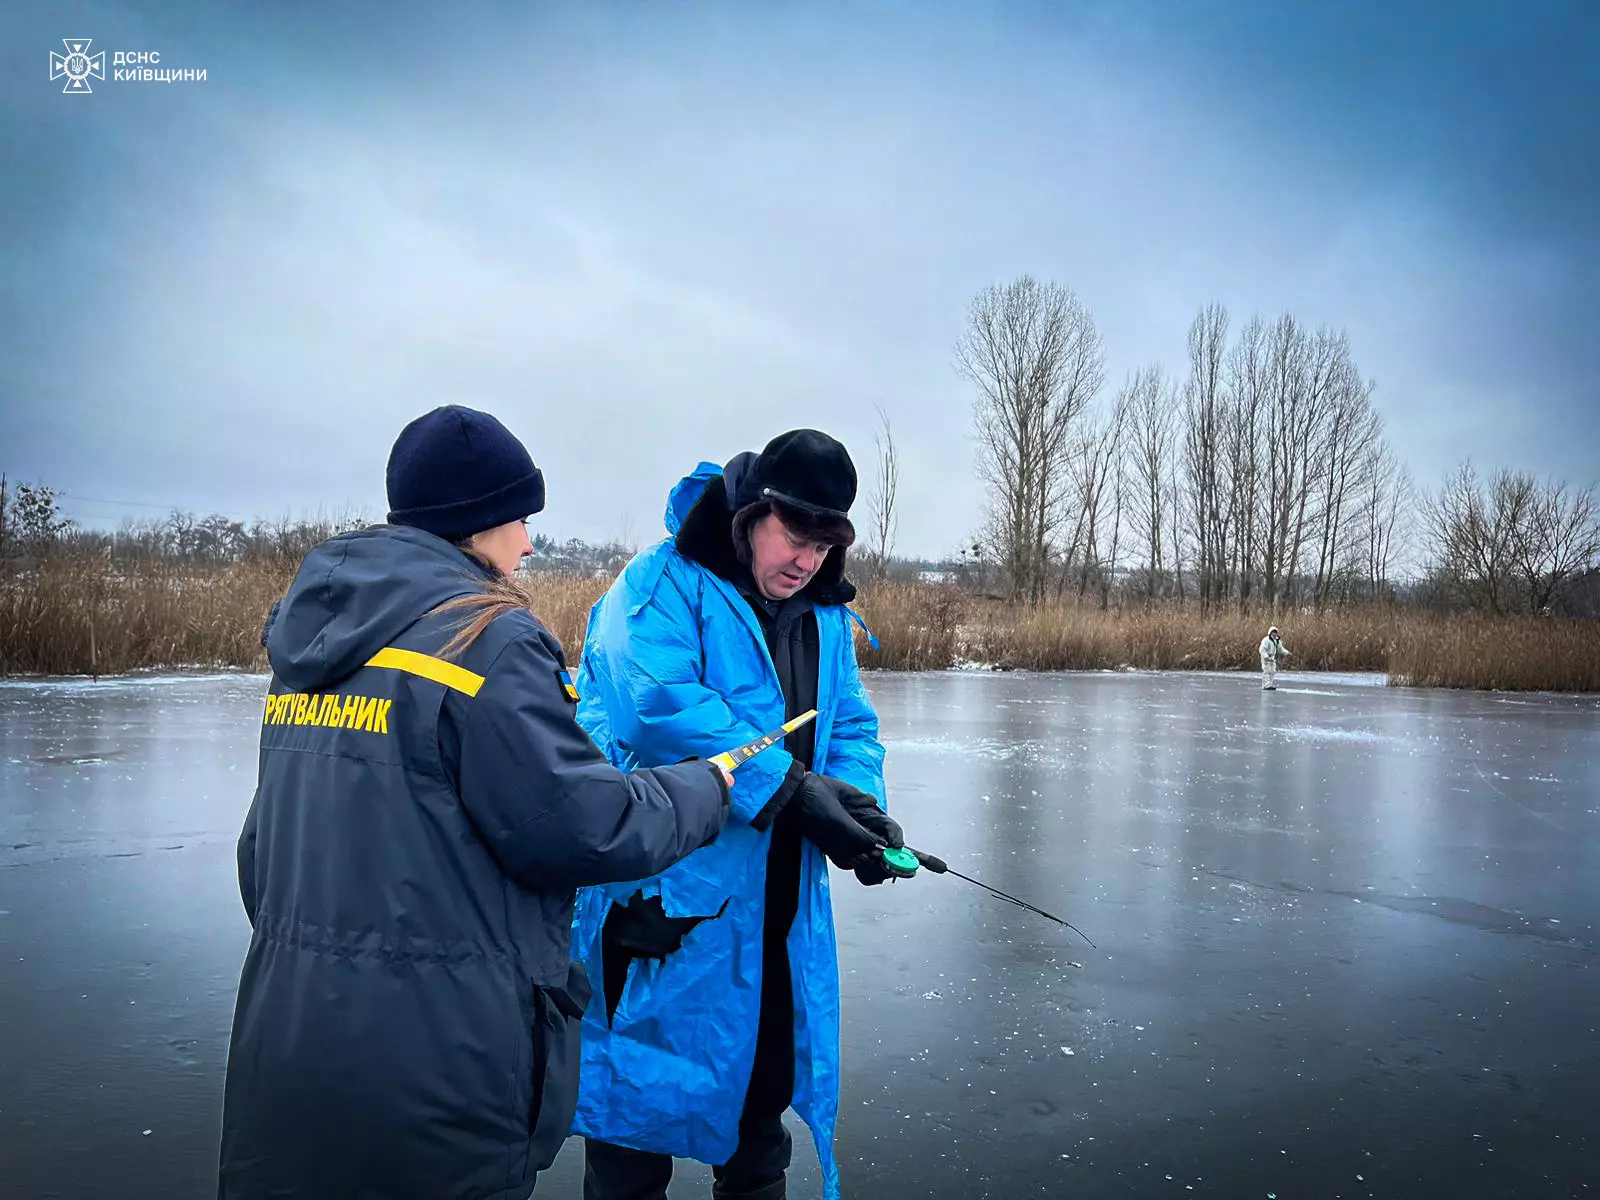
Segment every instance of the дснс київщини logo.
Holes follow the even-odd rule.
[[[142,83],[207,82],[207,68],[179,68],[161,65],[161,53],[154,51],[116,50],[111,56],[113,68],[112,80],[119,83]],[[91,39],[62,39],[69,53],[65,56],[52,52],[50,56],[50,81],[66,76],[65,93],[91,93],[90,78],[106,81],[106,51],[90,55]]]
[[[68,39],[62,40],[69,52],[65,57],[55,52],[50,53],[50,79],[54,81],[64,75],[68,78],[63,93],[92,93],[88,80],[92,77],[104,81],[104,51],[91,56],[87,53],[93,39]]]

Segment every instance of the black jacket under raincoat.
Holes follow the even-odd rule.
[[[612,767],[574,720],[576,696],[557,641],[523,610],[506,613],[450,662],[439,655],[461,618],[432,612],[446,599],[483,590],[487,572],[455,547],[418,529],[382,526],[334,538],[309,553],[267,632],[272,681],[264,707],[258,787],[237,847],[241,894],[253,931],[239,986],[226,1079],[219,1190],[224,1200],[280,1198],[524,1200],[567,1136],[576,1099],[580,1022],[591,988],[568,952],[575,888],[654,875],[715,838],[726,816],[729,798],[715,770],[703,761],[624,774]]]

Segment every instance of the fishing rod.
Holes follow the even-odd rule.
[[[886,848],[881,852],[886,868],[894,878],[912,878],[920,866],[936,874],[949,874],[983,889],[996,898],[1046,918],[1070,929],[1094,947],[1092,940],[1066,920],[996,888],[952,869],[941,858],[910,848]],[[713,756],[710,760],[730,773],[745,762],[781,741],[789,734],[817,717],[817,709],[811,709],[787,722],[779,728],[742,746]]]
[[[1071,923],[1038,907],[951,868],[940,858],[912,848],[887,848],[882,852],[886,867],[898,878],[909,878],[915,875],[919,865],[936,874],[949,874],[983,889],[996,898],[1051,920],[1075,932],[1093,947],[1094,943]]]
[[[802,727],[818,716],[818,710],[810,709],[790,720],[777,729],[737,748],[712,756],[709,761],[731,773],[740,765],[781,741],[789,734]]]

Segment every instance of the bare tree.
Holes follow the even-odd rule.
[[[1469,460],[1448,477],[1439,491],[1423,505],[1435,559],[1435,568],[1470,606],[1498,616],[1515,610],[1518,561],[1528,554],[1529,529],[1537,498],[1536,485],[1531,476],[1503,470],[1497,473],[1486,492]]]
[[[1186,600],[1184,568],[1186,557],[1185,529],[1187,524],[1187,509],[1180,457],[1175,448],[1168,460],[1168,471],[1165,483],[1170,531],[1169,551],[1172,568],[1174,595],[1180,603]],[[1177,395],[1175,391],[1169,397],[1175,412],[1177,404]]]
[[[1111,452],[1111,526],[1109,548],[1099,573],[1100,595],[1100,606],[1103,611],[1109,609],[1112,588],[1117,578],[1121,558],[1123,529],[1132,487],[1125,456],[1114,448]],[[1118,422],[1119,428],[1126,428],[1125,419]]]
[[[1350,370],[1348,345],[1344,337],[1322,330],[1309,335],[1287,314],[1278,322],[1291,366],[1275,396],[1274,427],[1282,453],[1278,457],[1281,488],[1277,495],[1277,558],[1274,571],[1267,573],[1267,605],[1275,612],[1279,595],[1289,604],[1297,604],[1299,583],[1304,574],[1303,559],[1306,548],[1315,542],[1322,515],[1313,503],[1331,466],[1329,453],[1336,399]]]
[[[1265,485],[1264,507],[1255,515],[1260,527],[1260,569],[1264,602],[1269,612],[1276,613],[1279,589],[1295,505],[1294,449],[1299,431],[1292,420],[1303,385],[1306,366],[1302,358],[1304,345],[1295,319],[1286,313],[1271,326],[1267,337],[1265,459],[1260,465]]]
[[[1560,589],[1569,581],[1597,564],[1600,559],[1600,520],[1593,487],[1583,491],[1569,491],[1566,484],[1552,481],[1537,490],[1531,508],[1526,535],[1516,540],[1515,569],[1527,591],[1527,610],[1538,615],[1547,612]]]
[[[1357,534],[1362,473],[1370,463],[1370,449],[1381,441],[1382,419],[1371,404],[1371,383],[1363,381],[1346,355],[1337,373],[1331,398],[1331,406],[1319,457],[1324,463],[1315,522],[1317,566],[1313,595],[1318,609],[1328,606],[1337,580],[1352,560],[1348,549]]]
[[[634,516],[632,512],[624,510],[618,514],[616,531],[612,538],[612,544],[619,548],[625,558],[630,558],[639,551],[639,543]]]
[[[880,580],[886,577],[897,530],[898,454],[888,416],[880,406],[877,410],[879,425],[875,435],[874,479],[869,506],[872,542],[870,556],[874,575]]]
[[[1071,290],[1025,276],[1002,287],[992,286],[975,298],[955,354],[959,370],[979,388],[973,414],[979,446],[979,473],[990,487],[988,531],[1013,599],[1042,600],[1047,583],[1052,542],[1064,515],[1075,425],[1104,382],[1104,346],[1090,314]]]
[[[62,513],[59,501],[60,491],[47,485],[21,483],[15,485],[10,503],[8,523],[8,537],[27,555],[41,557],[51,552],[72,528],[74,522]]]
[[[1125,389],[1119,393],[1109,412],[1096,416],[1088,424],[1074,449],[1071,461],[1075,521],[1067,563],[1077,558],[1077,595],[1081,603],[1092,581],[1101,581],[1103,592],[1115,567],[1119,542],[1124,471],[1122,445],[1129,422],[1130,393]],[[1104,555],[1103,533],[1108,520],[1112,525],[1111,552]],[[1067,571],[1063,571],[1062,583],[1065,587]]]
[[[1366,459],[1361,472],[1362,502],[1359,508],[1363,563],[1368,595],[1378,600],[1388,592],[1391,572],[1397,550],[1397,540],[1403,539],[1408,532],[1407,522],[1413,499],[1413,490],[1409,473],[1387,443],[1376,441],[1366,450]]]
[[[1230,519],[1234,533],[1228,561],[1233,593],[1241,612],[1247,611],[1251,602],[1261,530],[1265,522],[1266,411],[1268,402],[1269,352],[1266,324],[1257,316],[1245,326],[1227,361],[1229,404],[1224,435]]]
[[[1145,550],[1145,591],[1147,600],[1155,600],[1166,571],[1167,513],[1175,428],[1173,396],[1160,365],[1153,365],[1135,373],[1122,391],[1128,419],[1127,435],[1134,495],[1128,512],[1131,529]]]
[[[1199,313],[1188,331],[1189,376],[1184,388],[1183,470],[1196,555],[1197,587],[1203,610],[1221,601],[1226,593],[1229,568],[1229,541],[1233,515],[1226,493],[1226,464],[1223,451],[1224,433],[1227,418],[1224,373],[1228,315],[1221,305],[1211,304]]]
[[[987,565],[985,561],[985,544],[981,535],[968,545],[963,545],[959,550],[956,557],[957,570],[961,579],[970,590],[987,595],[988,591]]]

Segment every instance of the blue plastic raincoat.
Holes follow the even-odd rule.
[[[793,761],[780,743],[739,767],[730,818],[718,840],[660,875],[637,883],[585,889],[579,897],[572,950],[596,982],[602,980],[601,926],[610,905],[640,891],[659,895],[668,916],[708,916],[665,961],[634,960],[611,1024],[598,988],[583,1023],[580,1097],[573,1132],[628,1147],[720,1164],[734,1152],[759,1029],[765,868],[771,833],[749,825],[776,791]],[[732,749],[783,725],[786,705],[758,620],[733,585],[677,552],[671,536],[635,557],[591,613],[579,679],[579,722],[615,764],[626,767],[670,763]],[[812,1131],[829,1200],[840,1195],[832,1144],[839,1100],[839,980],[826,859],[804,842],[799,909],[788,939],[794,989],[796,1084],[792,1106]],[[816,608],[821,646],[813,770],[851,783],[885,801],[877,717],[858,673],[850,612],[840,604]],[[665,523],[674,535],[718,465],[703,462],[670,494]]]

